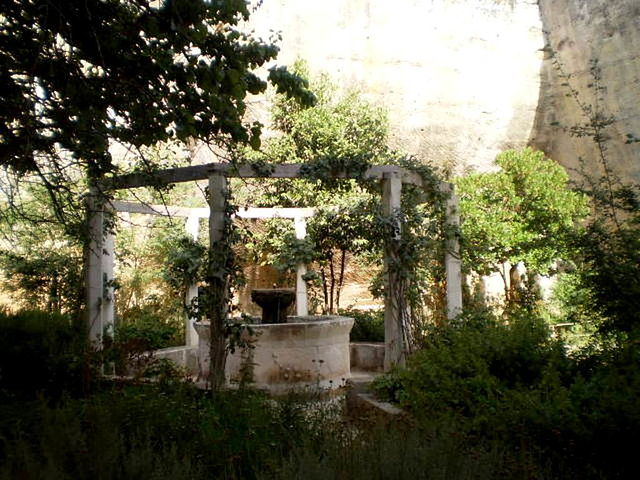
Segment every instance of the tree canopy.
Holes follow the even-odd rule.
[[[259,179],[248,182],[244,179],[238,191],[238,202],[260,206],[301,207],[316,207],[315,215],[308,219],[307,236],[303,241],[296,239],[291,225],[284,227],[277,221],[268,222],[266,231],[262,234],[254,232],[252,245],[258,257],[268,258],[270,263],[283,272],[294,271],[298,263],[314,264],[308,278],[317,280],[323,296],[322,309],[335,314],[340,305],[340,297],[349,256],[378,251],[382,243],[381,238],[376,241],[374,231],[374,213],[378,208],[377,195],[372,195],[366,186],[352,179],[331,179],[329,173],[337,171],[361,172],[372,164],[388,163],[393,159],[388,144],[388,118],[385,110],[366,101],[355,88],[340,89],[330,78],[328,74],[310,75],[303,61],[298,60],[292,70],[308,81],[317,101],[313,108],[304,108],[297,99],[280,94],[275,95],[271,111],[272,125],[278,134],[266,140],[262,151],[239,153],[260,162],[292,162],[305,164],[305,179]]]
[[[498,271],[501,264],[508,262],[513,265],[523,261],[529,270],[543,274],[550,268],[552,261],[566,256],[567,234],[574,226],[576,221],[587,215],[587,198],[568,189],[568,175],[560,165],[553,161],[545,158],[543,153],[526,148],[521,151],[505,151],[497,157],[496,163],[501,169],[496,172],[472,174],[457,180],[464,250],[463,264],[482,275]]]
[[[167,0],[158,2],[147,0],[87,0],[83,1],[53,0],[8,0],[0,3],[0,158],[9,171],[22,175],[35,174],[48,188],[52,198],[68,193],[72,167],[77,167],[90,178],[102,177],[116,169],[109,149],[111,139],[134,148],[172,139],[246,143],[258,147],[261,130],[261,123],[245,121],[247,95],[263,93],[269,83],[254,72],[276,57],[278,50],[272,39],[266,42],[242,31],[242,22],[251,15],[247,2],[240,0]],[[268,79],[281,92],[296,96],[304,104],[313,103],[313,97],[304,87],[304,81],[288,72],[284,67],[271,67]]]

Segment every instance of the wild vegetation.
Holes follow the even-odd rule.
[[[497,442],[522,455],[518,461],[528,466],[527,478],[622,478],[632,476],[635,467],[629,446],[637,442],[640,359],[638,355],[638,238],[638,186],[623,184],[609,166],[607,152],[607,127],[616,120],[598,109],[603,92],[596,61],[592,70],[596,100],[592,106],[576,98],[585,116],[585,124],[566,129],[569,133],[595,142],[602,167],[602,177],[579,171],[582,181],[572,193],[567,190],[566,174],[546,175],[540,179],[525,175],[529,151],[522,152],[520,161],[505,171],[461,180],[461,190],[469,204],[460,208],[471,213],[466,242],[477,249],[469,254],[479,259],[470,267],[482,272],[483,260],[514,255],[511,261],[522,261],[536,273],[553,258],[562,259],[558,285],[550,303],[544,302],[533,282],[524,282],[513,292],[506,291],[507,309],[499,318],[494,310],[472,305],[454,322],[431,329],[424,338],[424,347],[411,358],[407,368],[377,379],[377,389],[412,412],[415,417],[474,444]],[[569,334],[552,334],[548,324],[549,317],[579,330],[579,339]],[[493,217],[496,229],[504,228],[515,233],[481,245],[492,234],[494,224],[482,224]],[[550,209],[542,211],[544,220],[536,228],[536,203],[546,197]],[[467,184],[481,186],[492,178],[496,182],[492,190],[467,191]],[[515,197],[516,225],[509,226],[512,207],[501,212],[500,203],[509,206]],[[551,255],[537,251],[537,242],[553,232],[553,237],[542,244],[552,250]],[[588,199],[591,213],[583,223],[573,223],[584,214],[584,198]],[[540,158],[535,169],[557,169]],[[501,159],[512,161],[518,157],[513,153]],[[502,185],[517,185],[511,192]],[[567,87],[576,95],[567,76]]]
[[[316,267],[307,280],[315,287],[320,311],[339,312],[347,259],[381,265],[392,222],[380,212],[377,187],[368,181],[330,180],[329,173],[345,169],[357,177],[371,164],[393,163],[415,170],[427,183],[440,181],[434,169],[388,149],[386,115],[351,91],[340,93],[326,77],[310,78],[315,97],[307,89],[304,68],[298,65],[295,76],[277,68],[269,75],[277,90],[272,118],[280,135],[253,152],[241,146],[258,147],[261,125],[244,123],[245,94],[264,92],[267,83],[251,72],[274,57],[278,48],[241,32],[239,25],[250,13],[244,2],[169,1],[156,8],[143,1],[41,3],[6,1],[0,8],[0,24],[15,35],[0,34],[0,101],[3,204],[1,210],[3,287],[22,296],[21,308],[0,312],[0,478],[324,478],[629,478],[636,472],[635,449],[640,439],[640,362],[638,316],[640,305],[640,199],[637,186],[622,184],[607,165],[606,132],[613,118],[582,102],[585,124],[566,131],[597,143],[604,174],[571,189],[567,175],[556,163],[529,149],[503,152],[496,160],[499,171],[456,178],[460,194],[462,254],[469,273],[483,275],[505,264],[524,263],[528,273],[521,283],[504,274],[505,300],[497,310],[468,294],[466,310],[452,322],[445,319],[443,258],[446,232],[441,209],[443,197],[406,188],[402,200],[402,239],[396,245],[399,261],[393,264],[402,294],[415,349],[406,365],[376,379],[375,391],[403,408],[406,416],[389,423],[347,412],[340,401],[295,393],[287,398],[271,398],[246,386],[212,396],[194,388],[185,372],[166,362],[152,362],[149,351],[182,341],[185,287],[196,277],[206,278],[210,260],[198,242],[178,234],[175,222],[155,218],[150,229],[121,228],[119,324],[100,350],[89,344],[82,318],[81,252],[85,244],[80,192],[93,181],[119,171],[145,171],[189,160],[162,153],[158,141],[197,139],[231,145],[231,159],[250,158],[258,170],[273,162],[305,162],[304,179],[290,183],[262,180],[233,185],[231,198],[238,204],[318,207],[304,242],[279,221],[268,223],[263,231],[237,228],[226,253],[274,263],[285,273],[302,261]],[[356,319],[353,340],[380,340],[385,335],[381,312],[366,313],[342,309]],[[129,143],[137,152],[135,165],[114,162],[107,147],[110,140]],[[148,203],[195,197],[180,190],[158,189],[140,194]],[[548,302],[536,286],[536,274],[557,273],[558,285]],[[579,330],[579,336],[550,329],[551,322]],[[596,96],[602,94],[596,63],[593,71]],[[380,276],[372,280],[372,290],[384,296]],[[109,375],[128,374],[136,361],[135,381]]]

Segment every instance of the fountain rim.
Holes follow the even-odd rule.
[[[338,315],[309,315],[304,317],[292,316],[288,317],[289,319],[306,318],[311,319],[306,321],[289,321],[282,323],[241,323],[242,326],[246,326],[255,329],[261,329],[266,327],[277,328],[283,328],[299,326],[319,325],[326,325],[337,321],[348,320],[354,321],[353,317]],[[194,327],[202,327],[211,325],[208,321],[198,321],[193,323]]]

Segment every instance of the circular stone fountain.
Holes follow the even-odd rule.
[[[308,316],[306,317],[289,317],[285,323],[250,325],[255,334],[254,348],[238,349],[227,357],[226,372],[227,382],[231,384],[238,382],[248,366],[253,366],[253,386],[275,392],[281,392],[293,389],[302,389],[306,387],[335,388],[343,385],[345,380],[351,377],[350,365],[349,334],[354,322],[352,318],[337,316]],[[199,366],[201,379],[208,379],[209,367],[209,335],[210,331],[208,323],[196,323],[195,327],[199,335]]]

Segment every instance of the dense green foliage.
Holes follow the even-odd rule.
[[[519,297],[505,288],[509,307],[500,319],[491,310],[469,310],[453,321],[445,322],[443,197],[435,192],[425,202],[424,193],[407,186],[398,216],[382,216],[374,184],[328,178],[342,171],[358,177],[372,163],[399,163],[436,185],[434,171],[410,161],[396,160],[387,147],[386,113],[364,102],[353,90],[339,95],[325,76],[312,81],[318,100],[317,108],[303,109],[310,99],[302,80],[275,68],[269,78],[280,87],[273,112],[274,126],[281,134],[252,156],[258,170],[268,162],[305,162],[304,181],[248,181],[235,191],[235,202],[262,206],[317,207],[304,241],[297,240],[289,224],[274,219],[261,231],[247,231],[233,252],[228,242],[207,259],[201,244],[171,231],[177,225],[161,220],[148,222],[163,229],[121,230],[119,312],[115,333],[101,352],[90,349],[72,315],[34,313],[0,314],[0,478],[477,478],[629,478],[636,472],[635,449],[640,441],[640,360],[638,346],[640,294],[640,226],[638,189],[617,183],[607,168],[602,130],[614,120],[596,116],[579,134],[595,137],[607,175],[576,194],[567,188],[568,176],[559,166],[530,149],[501,153],[496,162],[501,171],[466,176],[458,181],[462,221],[463,263],[476,274],[487,274],[502,264],[524,262],[530,273],[546,273],[555,259],[567,260],[550,309],[555,322],[579,322],[584,331],[600,330],[569,349],[562,336],[552,337],[540,299]],[[250,14],[244,2],[165,1],[158,8],[138,0],[42,4],[10,1],[0,8],[0,24],[13,34],[0,33],[1,154],[19,181],[34,173],[40,183],[14,193],[15,179],[6,178],[3,231],[20,249],[6,249],[1,256],[6,285],[25,296],[26,303],[56,312],[79,313],[79,244],[64,242],[61,235],[78,232],[38,217],[59,217],[77,199],[86,177],[106,176],[116,170],[106,146],[111,138],[139,147],[171,138],[247,143],[256,148],[261,125],[243,123],[245,94],[262,92],[267,84],[250,71],[274,57],[277,49],[240,32],[240,21]],[[152,362],[151,350],[182,342],[185,288],[202,275],[228,292],[238,253],[290,272],[300,261],[314,265],[325,312],[338,310],[346,260],[355,255],[378,261],[393,252],[393,284],[373,283],[379,295],[399,294],[403,328],[411,328],[417,350],[406,366],[376,380],[377,391],[403,406],[412,419],[382,426],[371,420],[354,422],[336,401],[320,405],[305,398],[274,399],[244,388],[210,397],[192,387],[178,370],[164,362]],[[383,312],[341,311],[356,319],[351,340],[383,341]],[[99,370],[149,374],[155,384],[96,383]],[[226,323],[219,322],[223,353],[242,337]],[[165,163],[142,152],[135,168],[147,171]],[[583,230],[574,227],[588,209],[584,193],[592,200],[593,214]],[[172,196],[160,190],[145,199],[163,201]],[[394,241],[392,233],[401,225],[402,237]],[[305,97],[288,100],[283,92]]]
[[[410,410],[415,417],[435,428],[450,429],[470,444],[498,443],[512,449],[519,445],[535,459],[538,476],[547,468],[546,478],[603,478],[628,477],[635,469],[631,445],[638,443],[640,411],[640,364],[637,349],[631,346],[573,358],[567,357],[560,341],[550,338],[549,330],[543,321],[526,313],[511,316],[507,324],[485,312],[461,317],[460,322],[433,331],[426,346],[411,358],[407,369],[377,380],[379,390]]]
[[[309,87],[316,97],[316,104],[311,108],[307,108],[296,99],[288,98],[283,95],[276,95],[273,103],[272,114],[273,126],[282,134],[266,143],[263,153],[269,161],[300,163],[315,162],[320,158],[335,162],[335,168],[344,168],[346,161],[355,162],[358,157],[369,163],[382,163],[388,155],[388,118],[385,110],[364,100],[358,88],[348,86],[340,91],[327,74],[311,76],[303,61],[297,61],[293,67],[294,71],[301,76],[309,79]]]
[[[496,172],[472,174],[460,178],[456,181],[460,204],[463,257],[463,266],[483,276],[492,272],[502,272],[501,265],[508,261],[513,267],[522,261],[530,273],[547,274],[555,260],[567,258],[569,251],[569,236],[578,221],[587,215],[586,197],[568,189],[569,177],[562,167],[539,152],[527,148],[521,151],[505,151],[497,157],[496,164],[501,169]],[[509,279],[504,278],[507,301],[510,302]]]
[[[201,271],[203,267],[206,250],[204,246],[189,236],[181,235],[173,238],[169,238],[166,258],[164,264],[164,278],[176,292],[184,297],[187,289],[195,280],[201,277]]]
[[[283,228],[281,222],[273,222],[266,231],[256,236],[249,242],[256,259],[270,263],[279,269],[291,271],[302,261],[312,267],[307,277],[312,295],[319,293],[323,312],[336,312],[339,307],[346,266],[353,257],[368,267],[372,278],[371,290],[376,296],[391,295],[390,287],[383,289],[384,258],[396,254],[397,259],[386,266],[402,280],[398,297],[408,299],[402,310],[407,324],[414,320],[421,325],[430,315],[443,315],[444,272],[442,266],[444,255],[443,197],[440,193],[439,179],[433,169],[391,150],[388,146],[388,120],[384,109],[369,104],[355,90],[345,89],[341,91],[324,76],[310,78],[310,87],[319,99],[313,108],[303,109],[293,100],[276,96],[272,113],[279,136],[267,141],[261,154],[254,154],[256,168],[266,168],[265,162],[304,162],[301,174],[304,180],[261,180],[248,185],[243,181],[242,192],[236,199],[241,204],[290,207],[315,207],[317,213],[307,221],[307,239],[296,241],[292,229]],[[428,193],[407,185],[403,188],[402,213],[396,212],[391,216],[382,214],[380,183],[361,178],[367,168],[377,164],[392,164],[416,171],[423,179]],[[403,232],[399,241],[388,242],[399,225]],[[303,63],[297,63],[297,72],[306,75]],[[352,176],[352,180],[335,178],[336,174]]]
[[[176,388],[125,387],[98,394],[87,400],[67,401],[52,409],[44,405],[32,404],[31,422],[26,426],[18,424],[14,430],[7,431],[6,424],[2,435],[7,440],[2,449],[3,478],[14,477],[22,472],[47,478],[106,479],[137,478],[151,475],[155,478],[256,478],[258,471],[268,471],[277,466],[269,464],[277,460],[301,438],[297,430],[304,427],[296,412],[280,412],[262,396],[245,392],[221,396],[214,401],[195,389],[183,385]]]
[[[116,316],[115,331],[116,337],[131,342],[137,331],[142,336],[140,348],[146,345],[152,350],[160,348],[184,344],[185,334],[184,328],[187,309],[190,305],[185,305],[186,291],[192,281],[197,283],[198,279],[202,279],[205,260],[205,248],[182,232],[184,227],[177,222],[161,218],[148,218],[141,226],[138,219],[131,220],[131,224],[123,224],[117,236],[116,249],[118,268],[116,299]]]
[[[596,213],[584,232],[575,234],[573,238],[577,254],[578,271],[582,295],[585,300],[582,306],[584,310],[592,313],[601,331],[611,333],[623,333],[637,339],[640,317],[640,196],[638,186],[629,186],[616,183],[611,204],[608,199],[603,206],[603,192],[600,188],[590,192],[599,205]]]
[[[28,396],[34,392],[42,391],[49,397],[57,397],[64,391],[78,393],[88,386],[84,383],[88,380],[88,352],[83,327],[68,316],[38,311],[26,311],[15,315],[0,312],[0,397]]]
[[[350,341],[355,342],[384,342],[384,334],[385,330],[384,323],[384,310],[377,310],[369,311],[353,309],[345,309],[340,311],[340,314],[354,319],[354,324],[350,333]]]
[[[136,373],[143,373],[155,363],[154,355],[156,350],[169,347],[184,345],[185,341],[185,321],[184,312],[181,308],[168,317],[162,316],[162,307],[151,304],[139,309],[135,308],[127,312],[127,317],[116,322],[115,330],[112,341],[107,343],[104,353],[108,361],[113,362],[116,372],[120,374],[127,374],[130,368],[134,368]]]
[[[265,141],[263,151],[254,153],[245,150],[237,154],[250,157],[255,163],[257,168],[265,162],[305,163],[300,180],[258,180],[242,184],[237,190],[237,202],[256,206],[301,207],[313,207],[317,209],[313,217],[307,220],[307,237],[302,241],[296,240],[292,228],[283,228],[280,222],[268,222],[266,231],[255,234],[251,241],[253,258],[273,264],[280,271],[295,271],[296,265],[302,261],[313,267],[307,278],[314,282],[321,299],[321,311],[335,313],[339,308],[345,272],[349,258],[366,253],[370,254],[379,249],[371,230],[377,205],[377,196],[368,191],[367,186],[352,180],[337,180],[330,178],[333,174],[344,173],[357,177],[370,165],[390,162],[391,153],[388,147],[388,119],[384,110],[365,101],[355,88],[342,90],[332,83],[327,75],[310,76],[303,62],[298,61],[294,66],[296,72],[303,77],[310,77],[309,83],[317,99],[315,106],[307,109],[296,100],[280,95],[275,96],[272,111],[273,126],[277,129],[279,135]]]
[[[40,245],[40,248],[34,250],[17,248],[0,253],[0,263],[3,269],[2,286],[11,293],[14,300],[11,304],[32,309],[45,309],[52,312],[76,314],[80,311],[83,299],[81,257],[79,249],[75,246],[62,241],[57,245]]]
[[[0,202],[0,234],[3,240],[0,250],[0,263],[3,272],[0,278],[0,284],[5,292],[9,293],[5,307],[13,309],[20,308],[38,309],[75,315],[80,311],[83,299],[82,266],[82,245],[75,237],[65,235],[65,228],[56,221],[54,208],[50,203],[45,189],[42,185],[26,183],[18,192],[5,182],[7,177],[3,174],[0,178],[0,190],[6,195]],[[77,226],[81,221],[77,217],[72,223]]]
[[[154,351],[160,348],[184,343],[184,335],[182,317],[178,325],[164,321],[152,310],[138,312],[136,318],[120,324],[114,335],[107,337],[103,349],[97,350],[88,343],[81,318],[40,311],[22,311],[14,314],[0,313],[0,397],[34,398],[38,394],[52,400],[64,395],[80,396],[89,392],[100,382],[101,369],[108,373],[129,374],[157,376],[162,362],[154,358]]]
[[[163,386],[117,386],[84,400],[65,400],[54,406],[32,401],[20,410],[12,404],[2,404],[3,410],[16,414],[0,420],[0,478],[66,478],[100,480],[148,477],[162,479],[322,479],[332,478],[367,479],[406,479],[455,478],[484,479],[493,477],[520,478],[529,471],[529,464],[502,450],[499,445],[463,446],[455,436],[430,430],[423,430],[407,422],[384,425],[372,420],[357,423],[346,417],[341,403],[320,403],[298,396],[273,400],[251,391],[227,392],[213,399],[187,386],[167,384]]]
[[[589,317],[601,333],[615,337],[617,342],[632,343],[637,337],[638,314],[640,303],[640,185],[625,183],[613,168],[609,143],[618,133],[613,128],[617,123],[616,117],[603,108],[609,103],[605,97],[611,93],[603,82],[600,59],[590,58],[588,96],[581,92],[575,82],[576,78],[565,66],[559,54],[547,44],[546,48],[551,58],[551,62],[565,87],[567,96],[572,98],[576,107],[582,115],[582,121],[574,125],[556,125],[571,136],[593,144],[593,157],[579,159],[577,189],[588,196],[592,212],[585,230],[572,235],[576,278],[574,299],[580,299],[570,304],[570,309],[584,319]],[[636,143],[638,139],[634,132],[627,132],[626,144]]]
[[[639,439],[640,363],[635,349],[625,348],[571,361],[539,320],[522,315],[505,324],[486,314],[467,315],[460,323],[432,331],[426,348],[412,357],[408,369],[378,382],[410,411],[413,420],[380,424],[373,418],[357,420],[347,414],[340,402],[318,403],[319,397],[293,396],[289,398],[272,399],[249,390],[225,392],[213,398],[170,375],[151,385],[104,383],[89,396],[79,397],[69,379],[79,377],[70,371],[69,356],[58,349],[38,358],[40,367],[48,365],[47,386],[56,378],[56,390],[45,389],[45,397],[36,401],[34,396],[16,397],[14,389],[0,392],[0,477],[90,478],[94,479],[137,478],[142,474],[162,478],[363,478],[612,478],[627,478],[635,472],[634,449]],[[51,375],[51,366],[65,367],[63,378]],[[25,389],[40,390],[43,386],[31,381],[22,384]],[[4,322],[2,332],[11,331],[11,323]],[[32,331],[33,341],[42,341],[41,335]]]

